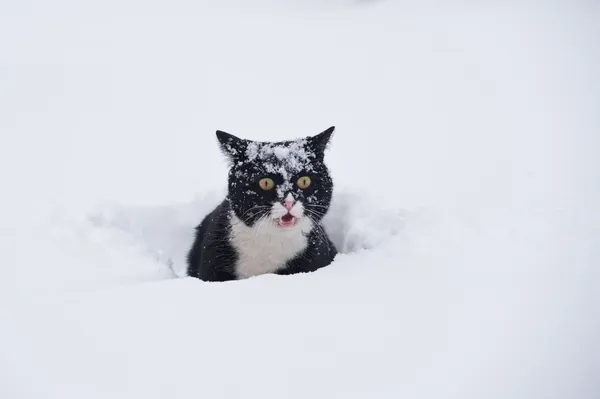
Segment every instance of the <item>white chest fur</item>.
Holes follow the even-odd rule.
[[[301,218],[296,226],[289,228],[282,228],[269,221],[263,223],[259,221],[256,225],[251,227],[246,225],[236,216],[232,214],[231,223],[231,236],[230,241],[237,252],[238,258],[236,265],[236,272],[238,279],[246,278],[263,274],[275,272],[307,247],[307,240],[305,233],[311,230],[312,224],[308,218]]]

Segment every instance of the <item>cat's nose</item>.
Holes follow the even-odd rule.
[[[294,205],[295,201],[291,193],[289,193],[285,199],[283,203],[283,207],[284,206],[286,210],[290,211]]]

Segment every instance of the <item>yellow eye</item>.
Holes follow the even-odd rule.
[[[260,179],[259,184],[260,188],[266,191],[273,189],[274,185],[275,185],[273,180],[270,178],[262,178],[264,179]]]
[[[300,177],[297,181],[297,185],[302,189],[305,189],[309,187],[311,183],[311,181],[310,177],[306,176],[302,176],[304,177]]]

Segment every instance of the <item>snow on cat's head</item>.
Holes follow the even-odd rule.
[[[230,162],[228,189],[228,198],[235,216],[248,226],[252,226],[263,220],[285,229],[312,225],[319,222],[328,210],[332,195],[333,183],[324,161],[324,153],[335,128],[331,127],[318,135],[289,141],[275,142],[261,142],[242,139],[222,131],[216,131],[222,150],[227,156]]]

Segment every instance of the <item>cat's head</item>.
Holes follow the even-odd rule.
[[[228,189],[228,198],[235,216],[248,226],[253,226],[264,223],[268,223],[285,231],[299,228],[306,232],[322,219],[329,207],[332,196],[333,183],[324,161],[324,153],[335,127],[331,127],[318,135],[290,141],[274,142],[261,142],[242,139],[221,131],[217,131],[217,137],[223,150],[230,162]]]

